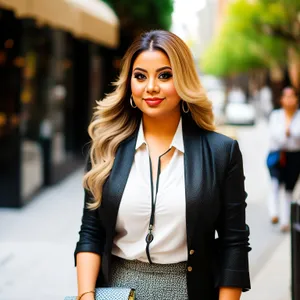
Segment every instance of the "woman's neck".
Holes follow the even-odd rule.
[[[177,129],[180,119],[180,112],[175,114],[174,114],[167,117],[157,118],[153,118],[146,115],[143,115],[143,128],[145,137],[147,140],[147,136],[163,137],[164,138],[169,137],[173,137]]]
[[[285,115],[289,118],[293,117],[293,116],[296,112],[298,108],[296,107],[297,108],[289,109],[284,109]]]

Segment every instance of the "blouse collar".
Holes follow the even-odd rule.
[[[175,147],[175,148],[183,153],[184,153],[183,130],[182,132],[182,119],[180,119],[177,129],[174,136],[171,144],[169,148]],[[142,120],[141,120],[137,138],[136,146],[135,148],[136,150],[140,148],[143,145],[147,145],[147,143],[144,136],[143,125],[143,124]]]

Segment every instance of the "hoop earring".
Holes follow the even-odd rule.
[[[134,102],[133,99],[133,98],[131,94],[130,100],[130,104],[132,108],[136,108],[137,107]]]
[[[187,103],[184,101],[183,100],[181,106],[182,104],[182,110],[184,113],[188,113],[190,110]]]

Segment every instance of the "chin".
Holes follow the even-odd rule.
[[[169,114],[168,113],[161,111],[160,112],[158,108],[155,112],[155,109],[151,109],[151,111],[147,110],[145,110],[143,111],[143,115],[144,115],[151,118],[160,118],[165,117]]]
[[[160,105],[155,107],[150,107],[147,105],[143,105],[140,109],[145,116],[152,118],[168,118],[172,116],[177,115],[179,110],[179,115],[180,113],[180,109],[177,110],[177,107],[164,107]]]

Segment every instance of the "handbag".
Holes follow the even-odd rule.
[[[135,290],[130,288],[109,287],[107,288],[96,288],[94,298],[95,296],[95,300],[135,300],[136,298],[135,294]],[[77,300],[77,296],[68,296],[63,299],[65,300]]]
[[[269,152],[269,153],[267,157],[266,163],[269,169],[270,168],[275,166],[279,163],[280,159],[280,151],[273,151]]]
[[[273,168],[271,167],[277,166],[284,167],[286,163],[286,158],[285,153],[279,150],[277,151],[270,151],[267,157],[266,163],[268,168]]]

